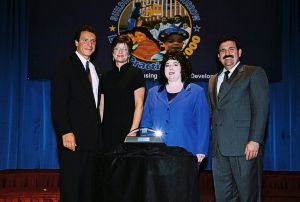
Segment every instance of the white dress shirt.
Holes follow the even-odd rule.
[[[226,71],[228,70],[224,68],[223,69],[222,73],[218,75],[217,88],[217,95],[219,92],[219,90],[222,83],[224,79],[225,71]],[[228,75],[228,80],[232,74],[238,65],[239,65],[240,61],[234,66],[234,67],[227,71],[230,71],[230,73]]]
[[[89,61],[89,66],[91,77],[92,83],[92,87],[95,103],[97,107],[98,105],[98,93],[99,79],[97,73],[95,69],[95,66],[88,60],[87,60],[81,55],[76,51],[77,56],[78,56],[82,63],[84,68],[86,68],[86,62]]]

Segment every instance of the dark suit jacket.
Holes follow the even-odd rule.
[[[221,153],[225,156],[240,156],[244,155],[245,147],[248,141],[254,141],[263,144],[266,124],[268,116],[268,109],[269,99],[268,88],[269,90],[267,76],[262,68],[258,67],[242,65],[240,64],[232,74],[227,83],[219,94],[219,101],[217,98],[217,84],[218,74],[211,77],[209,81],[209,87],[208,91],[209,103],[211,111],[212,146],[212,155],[215,155],[217,147],[218,146]]]
[[[80,149],[87,150],[94,149],[101,144],[99,104],[96,107],[91,85],[84,68],[78,56],[74,52],[74,54],[58,64],[51,82],[51,108],[55,127],[58,138],[58,143],[61,144],[61,136],[72,131],[75,136],[77,145],[76,149]],[[96,66],[96,70],[99,78],[99,84],[100,84],[101,75],[99,70]],[[98,102],[100,104],[100,90],[99,88]]]

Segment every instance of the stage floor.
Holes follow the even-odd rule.
[[[0,202],[59,202],[59,177],[58,170],[36,169],[38,170],[4,170],[0,171]],[[300,172],[276,172],[264,171],[263,176],[263,202],[300,202]],[[214,193],[212,179],[212,175],[210,171],[201,171],[199,177],[200,202],[214,202]]]

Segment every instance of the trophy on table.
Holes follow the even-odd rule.
[[[162,136],[163,136],[163,132],[159,130],[155,130],[150,128],[138,128],[136,129],[131,131],[126,137],[124,142],[127,143],[163,143]]]

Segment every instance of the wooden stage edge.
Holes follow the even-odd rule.
[[[59,202],[59,175],[57,169],[32,169],[28,170],[24,169],[20,170],[0,170],[0,202]],[[263,176],[263,202],[300,202],[300,172],[264,171]],[[211,171],[201,171],[199,177],[200,202],[214,202],[214,191]]]

